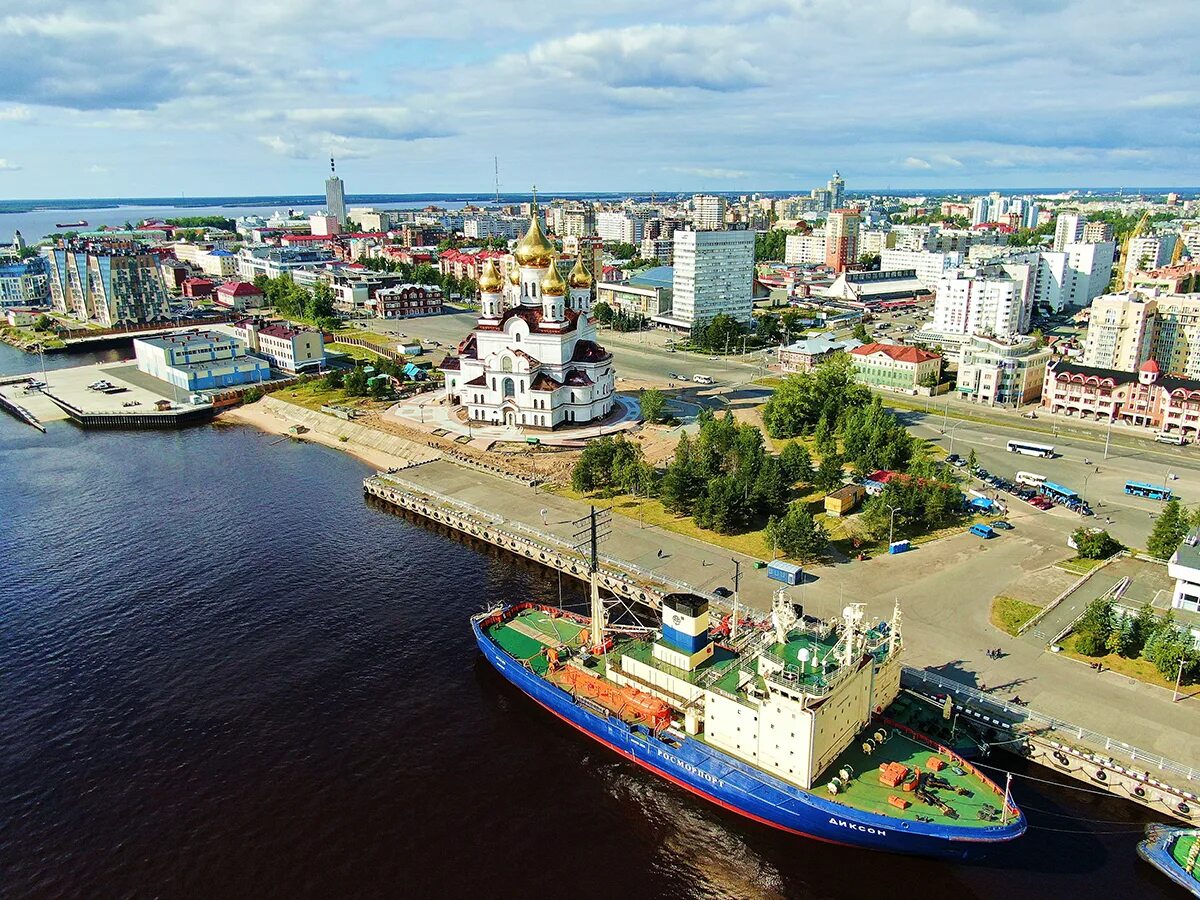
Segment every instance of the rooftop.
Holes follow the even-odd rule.
[[[865,357],[881,353],[897,361],[918,364],[939,359],[939,355],[912,346],[875,343],[869,343],[850,350],[851,354]]]

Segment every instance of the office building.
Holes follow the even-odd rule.
[[[696,230],[712,230],[724,228],[727,206],[727,202],[724,197],[712,195],[695,195],[693,199],[693,225]]]
[[[718,314],[727,314],[742,322],[750,322],[752,311],[755,233],[747,231],[694,231],[678,230],[674,234],[673,310],[671,316],[679,328],[709,321]]]
[[[1103,422],[1113,422],[1182,436],[1186,440],[1195,441],[1200,430],[1200,381],[1161,374],[1159,363],[1152,358],[1141,363],[1135,373],[1087,366],[1061,358],[1047,367],[1041,405],[1052,412]]]
[[[836,273],[841,273],[851,266],[857,264],[859,253],[858,248],[860,217],[857,210],[841,208],[831,211],[826,223],[825,246],[825,265]]]
[[[266,360],[247,354],[245,344],[236,338],[214,331],[194,331],[151,338],[136,338],[133,343],[138,370],[168,383],[184,391],[212,390],[262,382],[271,379],[270,366]]]
[[[910,392],[921,386],[935,383],[940,373],[941,359],[939,355],[911,346],[880,343],[870,343],[850,349],[849,353],[854,369],[855,379],[861,383],[880,388]]]
[[[1032,338],[1025,337],[1006,340],[974,334],[960,349],[959,366],[956,389],[962,398],[985,405],[1012,408],[1034,402],[1041,396],[1047,367],[1054,354],[1047,348],[1038,346]]]
[[[1053,250],[1057,252],[1063,252],[1067,245],[1082,242],[1086,223],[1085,217],[1071,213],[1059,213],[1056,222]]]
[[[347,220],[345,200],[345,188],[342,179],[336,175],[334,158],[330,157],[331,175],[325,181],[326,210],[330,216],[333,216],[339,225],[345,225]]]
[[[365,302],[365,310],[368,314],[378,318],[405,318],[439,314],[443,311],[443,297],[441,289],[436,285],[402,284],[377,289]]]
[[[949,272],[964,265],[964,254],[960,251],[934,252],[915,250],[884,249],[880,253],[880,271],[911,269],[915,271],[917,279],[929,287],[934,287]]]
[[[659,266],[640,272],[625,282],[601,282],[597,284],[596,301],[605,303],[614,310],[618,310],[628,315],[641,316],[647,319],[662,315],[669,315],[672,308],[672,297],[674,277],[673,268],[669,266]]]
[[[592,281],[579,256],[565,279],[559,270],[556,250],[544,234],[534,205],[528,230],[513,249],[514,265],[503,275],[495,260],[489,260],[480,279],[481,314],[473,331],[459,344],[458,355],[447,357],[442,364],[447,402],[465,407],[470,422],[544,430],[599,421],[612,412],[616,377],[612,355],[597,343],[591,296]]]
[[[851,351],[863,345],[860,341],[850,338],[836,340],[819,335],[813,337],[801,339],[786,345],[780,345],[777,351],[777,358],[782,372],[790,374],[808,372],[837,353]]]
[[[168,298],[156,256],[138,245],[127,243],[82,242],[43,248],[41,252],[47,264],[51,301],[56,311],[81,321],[90,321],[105,327],[156,322],[170,318]]]
[[[316,236],[330,237],[339,234],[342,230],[341,223],[335,214],[329,213],[317,213],[309,216],[309,227],[311,235]]]
[[[324,338],[319,330],[294,327],[286,323],[255,318],[249,318],[236,323],[232,328],[249,350],[267,359],[275,367],[292,374],[310,369],[319,369],[325,362]]]
[[[1013,274],[1000,265],[946,272],[937,282],[934,312],[931,327],[934,332],[949,335],[968,335],[983,334],[1006,339],[1027,332],[1032,314],[1032,281],[1028,266],[1016,267]]]

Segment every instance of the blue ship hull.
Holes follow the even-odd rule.
[[[505,653],[482,631],[482,617],[475,617],[472,626],[478,646],[485,657],[503,677],[549,711],[626,758],[673,783],[724,808],[764,824],[805,837],[838,844],[904,854],[958,860],[980,859],[993,844],[1018,838],[1027,828],[1023,815],[1005,825],[961,826],[906,821],[854,809],[792,786],[686,735],[655,736],[642,726],[631,726],[615,716],[604,716],[576,702],[566,691],[542,678]]]
[[[1137,851],[1141,858],[1152,865],[1178,885],[1195,897],[1200,898],[1200,882],[1185,870],[1176,860],[1171,851],[1171,847],[1178,833],[1186,829],[1162,825],[1151,825],[1147,827],[1145,839],[1138,844]]]

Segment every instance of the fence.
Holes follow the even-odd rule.
[[[1030,724],[1061,733],[1136,762],[1179,775],[1190,781],[1200,780],[1200,773],[1197,769],[1108,736],[1000,699],[927,670],[904,666],[902,676],[910,683],[916,681],[934,686],[959,698],[966,698],[972,706],[985,708],[1002,714],[1012,720],[1012,724]],[[996,720],[996,724],[1006,724]]]

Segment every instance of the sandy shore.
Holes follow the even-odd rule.
[[[347,453],[380,470],[407,467],[408,461],[388,453],[358,444],[352,440],[342,441],[336,437],[313,430],[306,431],[302,436],[291,435],[288,430],[295,424],[268,411],[259,402],[225,410],[218,414],[217,422],[248,425],[271,434],[285,435],[297,440],[320,444]]]

